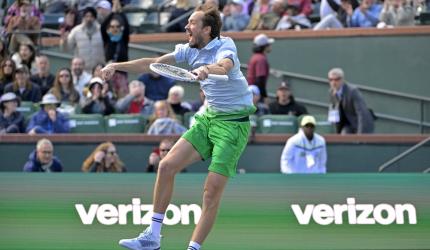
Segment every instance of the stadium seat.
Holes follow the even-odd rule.
[[[258,127],[257,132],[262,133],[289,133],[293,134],[297,132],[298,127],[297,123],[297,119],[295,116],[285,115],[264,115],[258,118]]]
[[[39,110],[39,106],[38,105],[33,103],[34,102],[23,101],[18,108],[17,106],[17,111],[21,112],[25,118],[28,118],[33,114]]]
[[[317,125],[316,123],[316,127],[315,132],[319,134],[331,134],[335,133],[335,127],[332,123],[328,121],[328,119],[327,115],[323,114],[320,114],[316,115],[311,115],[315,118]],[[298,123],[300,126],[300,123],[304,115],[303,115],[298,118]]]
[[[249,116],[250,122],[250,124],[252,128],[257,128],[258,126],[258,116],[256,115],[251,115]]]
[[[103,116],[100,114],[74,114],[69,116],[69,122],[71,133],[104,133],[105,131],[105,125]]]
[[[105,122],[106,132],[109,133],[143,133],[146,125],[146,121],[147,121],[144,116],[137,114],[113,114],[105,118]]]

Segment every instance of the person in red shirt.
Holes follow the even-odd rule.
[[[250,59],[248,63],[248,67],[247,78],[249,85],[254,85],[258,86],[261,95],[261,99],[262,103],[267,97],[267,92],[266,88],[267,82],[269,75],[270,66],[267,59],[267,54],[271,52],[271,44],[273,44],[274,40],[273,38],[269,38],[266,34],[259,34],[254,38],[253,45],[253,51],[254,53]]]
[[[154,107],[154,102],[151,100],[145,97],[145,86],[143,82],[136,80],[134,80],[129,83],[129,94],[119,100],[116,104],[116,110],[121,113],[137,114],[150,115],[153,113]]]

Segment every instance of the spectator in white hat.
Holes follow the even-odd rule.
[[[25,131],[24,124],[24,116],[17,110],[17,106],[18,108],[20,102],[18,97],[13,93],[7,93],[0,97],[0,134],[9,133],[21,133]]]
[[[253,44],[253,54],[250,59],[248,63],[247,79],[249,85],[255,85],[259,88],[261,96],[261,101],[265,101],[265,98],[267,98],[267,93],[266,86],[270,71],[270,67],[269,63],[267,59],[267,55],[271,52],[272,48],[271,46],[274,42],[274,38],[270,38],[264,34],[260,34],[254,37]]]
[[[56,110],[61,104],[53,94],[49,93],[42,97],[42,101],[40,103],[41,109],[36,113],[32,116],[26,130],[30,135],[35,134],[46,134],[63,133],[67,133],[70,131],[69,122],[68,118],[61,113]]]
[[[94,77],[90,82],[89,87],[89,92],[87,97],[84,101],[82,107],[82,112],[86,114],[97,114],[108,115],[112,114],[115,110],[113,101],[110,97],[108,93],[109,93],[109,85],[102,80],[102,79],[98,77]]]
[[[316,124],[315,117],[306,114],[301,120],[300,125],[301,127],[297,134],[289,138],[283,150],[281,158],[281,172],[285,174],[289,174],[326,173],[326,162],[327,160],[326,143],[324,138],[318,134],[314,132]]]

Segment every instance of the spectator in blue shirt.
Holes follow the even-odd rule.
[[[144,83],[145,87],[145,97],[146,97],[154,101],[165,100],[167,99],[170,88],[175,85],[175,80],[162,76],[159,75],[155,73],[151,72],[152,73],[146,73],[141,75],[138,79],[140,81]]]
[[[374,0],[363,0],[358,8],[355,9],[352,17],[351,24],[352,22],[352,27],[376,27],[376,26],[379,22],[379,17],[382,10],[382,5],[374,3]]]
[[[29,123],[27,127],[27,132],[30,134],[43,134],[64,133],[68,133],[70,130],[69,124],[69,120],[62,114],[56,110],[61,104],[53,94],[47,93],[43,98],[40,104],[41,110],[32,116]]]
[[[54,154],[54,148],[52,142],[45,138],[39,140],[37,144],[36,149],[30,153],[29,159],[25,164],[23,168],[23,172],[62,172],[63,167],[60,161]]]
[[[244,30],[247,26],[249,22],[250,18],[248,14],[243,12],[244,2],[243,0],[233,0],[227,4],[224,8],[223,12],[224,14],[222,30],[225,31],[240,31]]]

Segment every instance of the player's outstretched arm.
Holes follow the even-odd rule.
[[[113,63],[109,64],[102,69],[102,76],[105,80],[109,80],[117,70],[126,72],[135,73],[146,73],[150,72],[149,64],[153,63],[157,63],[174,64],[175,60],[174,56],[167,54],[157,58],[143,58],[130,61],[117,63]]]
[[[225,58],[216,63],[202,66],[192,71],[196,74],[198,80],[203,80],[207,78],[209,74],[222,75],[227,75],[234,65],[231,59],[227,58]]]

